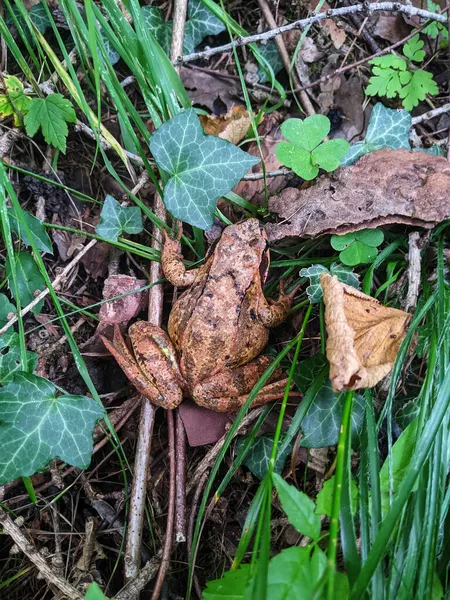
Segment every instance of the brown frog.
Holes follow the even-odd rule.
[[[287,295],[280,281],[280,298],[275,302],[269,303],[264,296],[262,289],[269,267],[269,254],[265,232],[261,229],[257,219],[250,219],[227,227],[201,267],[187,271],[182,261],[179,240],[172,240],[166,234],[162,251],[162,266],[165,277],[175,286],[189,286],[172,307],[168,324],[168,335],[160,328],[143,321],[137,322],[130,327],[129,332],[133,353],[129,350],[117,327],[114,336],[114,342],[101,338],[138,391],[157,405],[170,409],[176,408],[184,396],[190,397],[198,404],[219,412],[226,412],[238,409],[245,401],[250,390],[271,362],[269,358],[259,355],[267,344],[270,327],[276,326],[286,319],[296,290]],[[277,381],[282,373],[277,371],[256,397],[253,407],[282,397],[287,380]]]

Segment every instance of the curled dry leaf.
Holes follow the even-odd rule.
[[[148,294],[142,291],[134,294],[130,294],[123,297],[106,303],[101,306],[99,313],[100,321],[105,323],[126,324],[131,319],[139,314],[145,307]],[[125,275],[114,275],[105,280],[103,292],[103,298],[106,300],[127,293],[145,286],[146,280],[139,280],[133,277]]]
[[[201,115],[199,118],[205,133],[219,137],[228,141],[236,145],[245,138],[251,126],[251,119],[248,112],[244,106],[233,106],[226,114],[221,116],[207,115]]]
[[[321,277],[325,307],[325,319],[327,334],[326,354],[330,365],[330,378],[334,391],[351,390],[372,387],[391,371],[411,316],[403,311],[383,306],[375,299],[353,288],[342,283],[334,276],[324,273]]]
[[[324,19],[317,24],[327,32],[331,39],[335,48],[338,49],[345,43],[346,37],[346,33],[343,29],[339,27],[333,19]],[[325,1],[321,6],[321,12],[325,12],[331,9],[330,5]],[[315,10],[319,2],[318,0],[312,0],[310,3],[310,7],[311,11]]]
[[[317,184],[304,190],[292,188],[285,189],[277,196],[270,199],[269,210],[280,218],[282,222],[265,225],[269,241],[279,240],[289,236],[312,237],[322,234],[341,234],[394,223],[430,228],[450,217],[450,165],[445,159],[422,152],[382,149],[366,155],[352,166],[340,168],[329,176],[322,176]]]

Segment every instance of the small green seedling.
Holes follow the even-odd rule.
[[[449,34],[448,29],[444,24],[436,21],[430,21],[429,25],[422,31],[424,35],[428,35],[430,38],[435,39],[441,36],[444,41],[445,42],[440,45],[444,47],[449,44],[448,43]],[[439,13],[442,8],[431,0],[427,0],[427,7],[428,11],[435,13]]]
[[[366,94],[370,96],[385,96],[389,98],[401,97],[403,107],[409,111],[425,99],[427,94],[434,95],[439,91],[432,74],[422,69],[418,69],[413,66],[414,62],[418,63],[422,62],[426,52],[422,50],[424,43],[416,33],[403,47],[403,53],[407,60],[401,57],[391,54],[372,59],[369,63],[373,65],[373,74],[366,89]]]
[[[339,167],[341,159],[346,155],[350,147],[349,143],[341,138],[323,142],[330,130],[330,122],[328,118],[322,115],[314,115],[303,119],[288,119],[281,126],[281,131],[288,142],[279,142],[276,151],[276,156],[281,163],[290,168],[299,176],[308,181],[316,177],[320,168],[328,172],[332,172]]]
[[[366,229],[350,233],[343,235],[335,235],[331,236],[331,246],[336,250],[340,251],[339,259],[344,264],[348,266],[355,266],[359,264],[366,264],[372,262],[378,254],[378,248],[382,243],[384,239],[384,235],[382,231],[378,229]]]

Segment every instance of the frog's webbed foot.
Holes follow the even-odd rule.
[[[285,294],[285,284],[284,280],[280,280],[279,286],[280,290],[279,298],[276,300],[271,299],[268,301],[265,299],[259,303],[257,314],[260,321],[263,325],[269,328],[274,327],[285,321],[288,315],[294,298],[301,286],[300,284],[293,289],[289,294]]]
[[[114,338],[112,342],[105,337],[101,336],[102,341],[114,357],[127,377],[141,395],[149,399],[152,403],[167,409],[172,409],[179,405],[183,398],[183,391],[184,383],[174,358],[175,352],[166,333],[159,328],[141,321],[136,323],[129,328],[131,333],[133,328],[139,328],[142,334],[133,343],[134,354],[129,350],[117,325],[114,330]],[[143,338],[147,335],[152,337]]]
[[[163,272],[165,276],[172,285],[181,287],[185,287],[193,284],[197,276],[199,270],[198,268],[187,271],[183,261],[183,257],[181,253],[180,241],[182,233],[182,227],[179,225],[175,239],[171,238],[165,229],[163,232],[163,246],[161,254],[161,260]]]
[[[191,396],[197,404],[218,412],[232,412],[238,410],[246,401],[250,391],[271,362],[270,357],[261,356],[245,365],[231,369],[227,369],[196,385]],[[260,390],[250,407],[260,406],[272,401],[282,399],[288,379],[280,379],[282,373],[280,369],[276,369],[266,385]]]

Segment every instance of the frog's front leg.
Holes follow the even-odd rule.
[[[253,387],[272,361],[269,357],[260,356],[247,364],[234,368],[227,368],[196,385],[193,390],[192,397],[197,404],[218,412],[232,412],[238,410],[246,401],[249,393]],[[283,376],[281,369],[277,368],[266,384],[257,395],[251,405],[253,407],[260,406],[272,401],[282,399],[288,379],[279,379]]]
[[[127,377],[140,393],[153,403],[167,409],[173,409],[181,403],[186,385],[178,367],[175,350],[167,334],[160,328],[143,321],[135,322],[130,328],[129,331],[133,352],[129,350],[118,327],[115,327],[113,342],[102,336],[104,344],[115,358]]]

